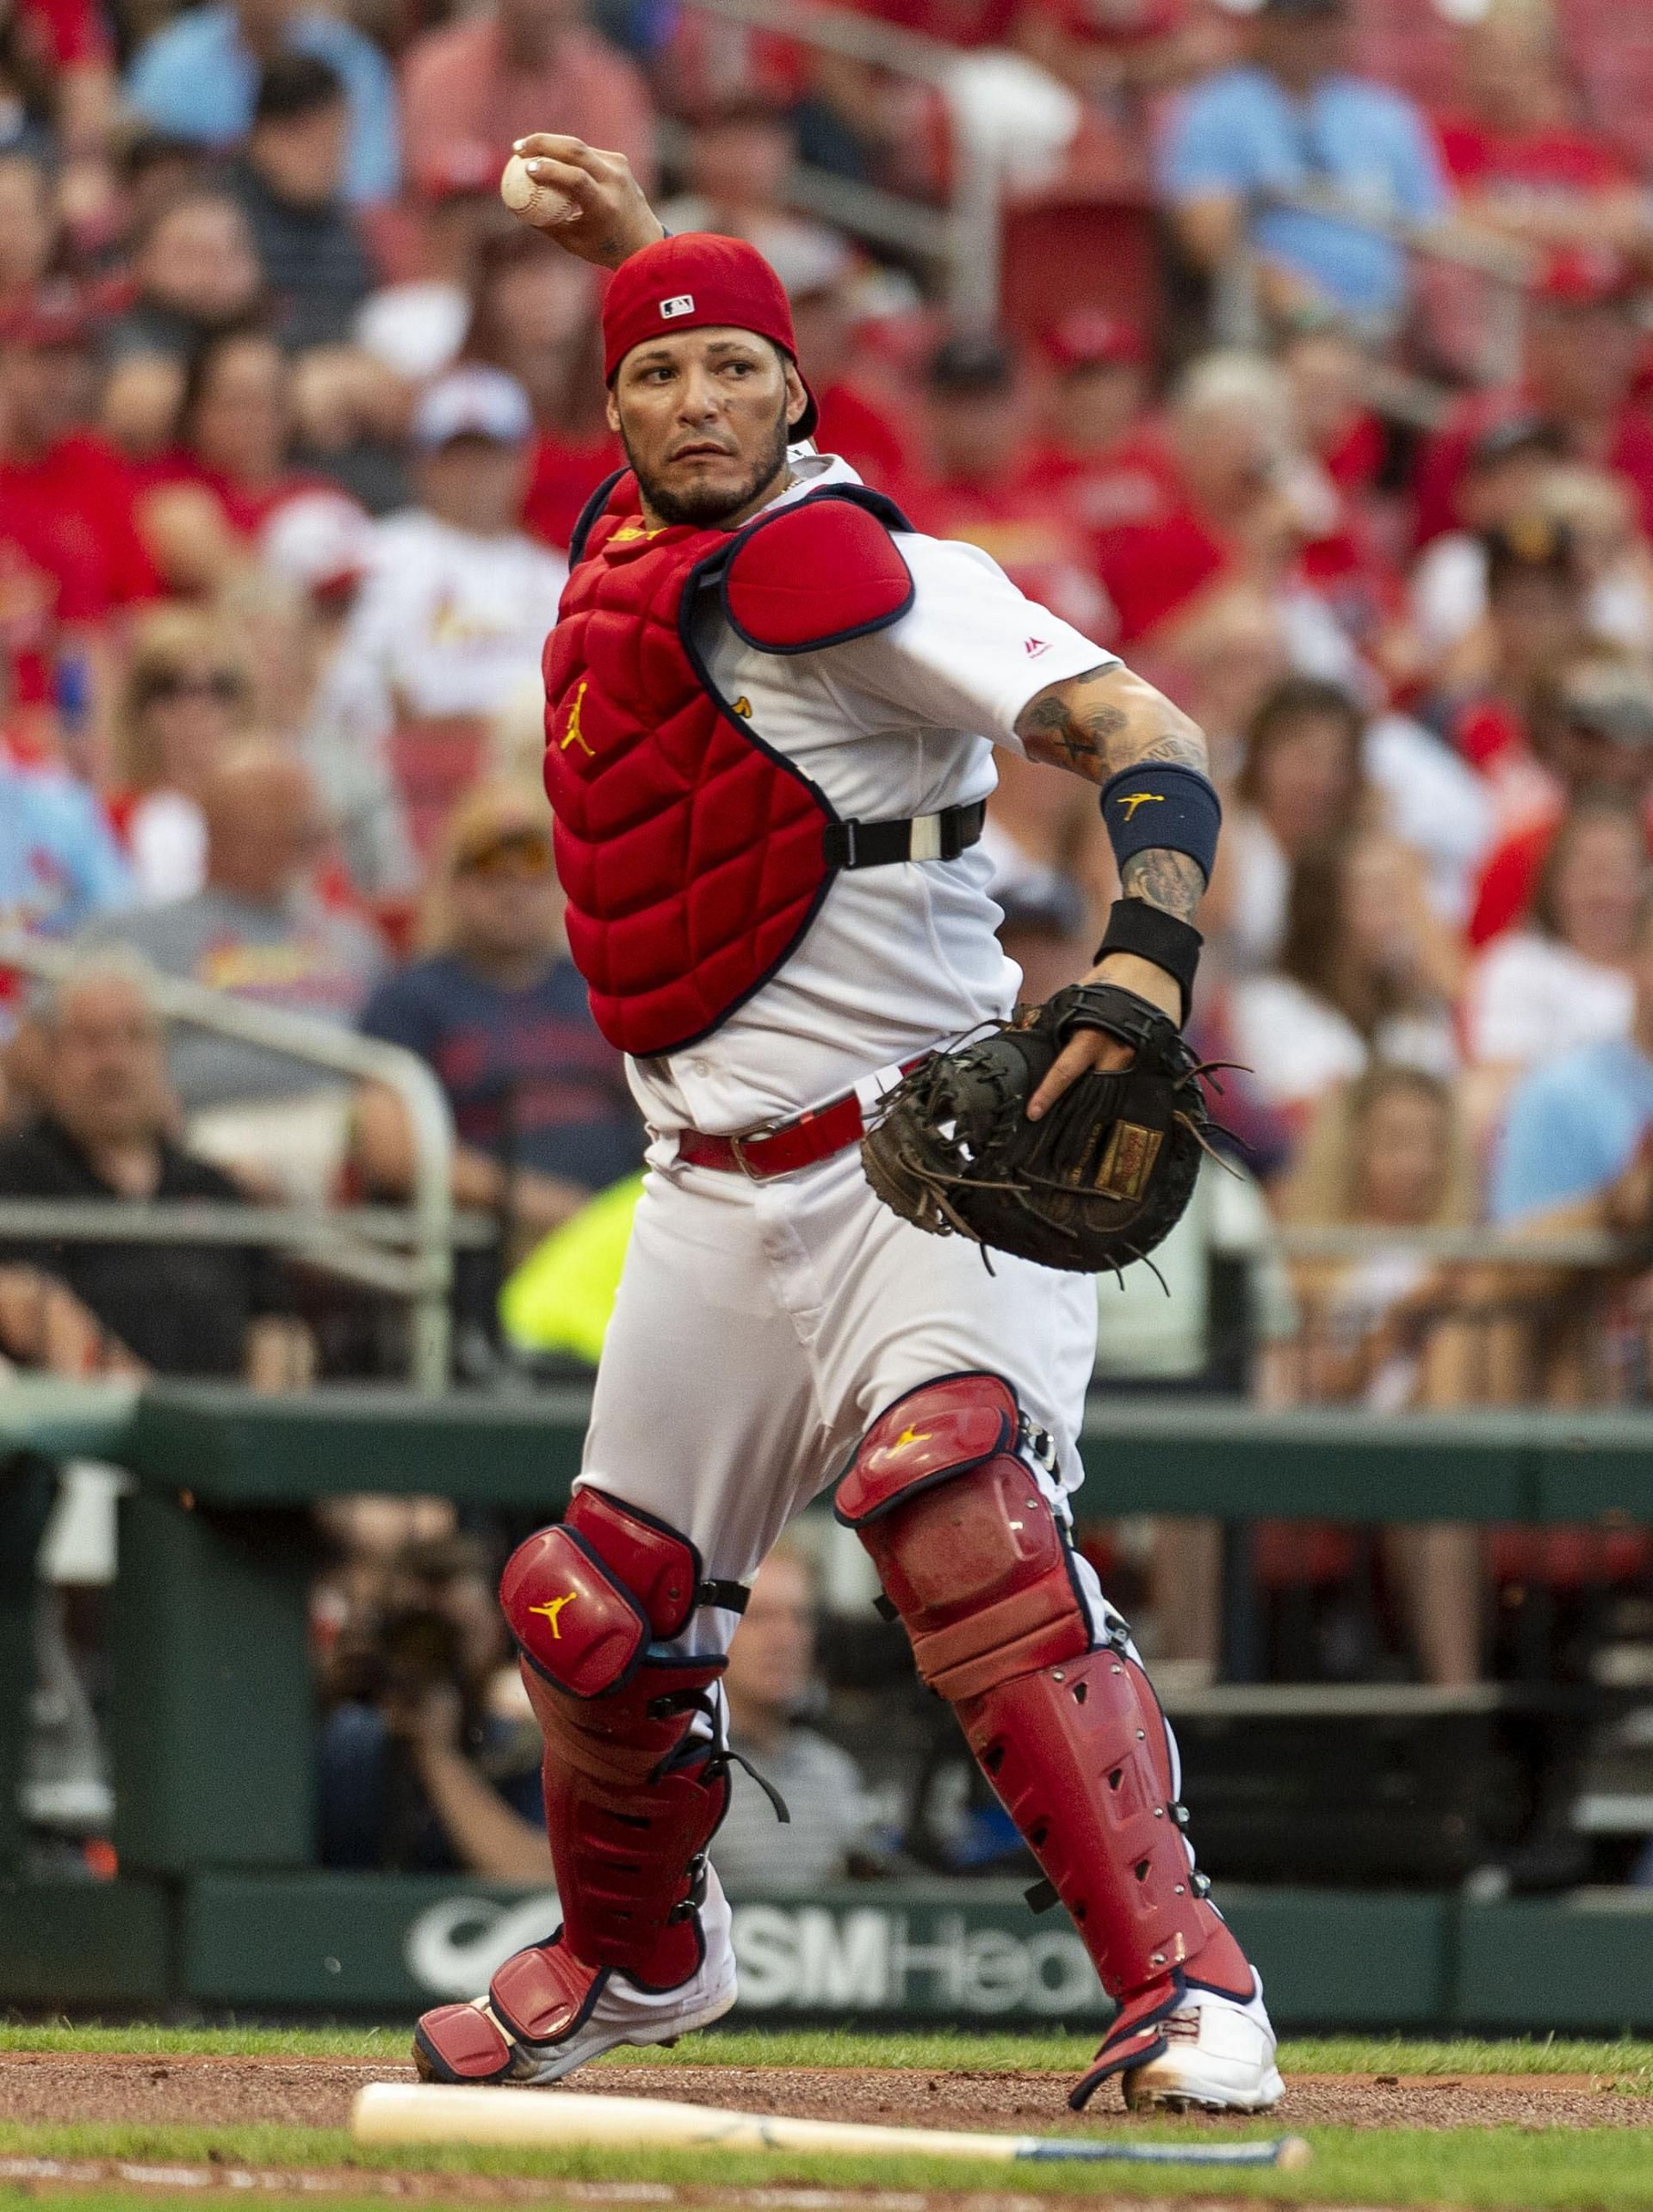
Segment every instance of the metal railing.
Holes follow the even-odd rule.
[[[380,1082],[397,1095],[407,1115],[413,1151],[412,1190],[409,1207],[307,1208],[183,1204],[80,1206],[15,1200],[0,1206],[0,1234],[93,1240],[258,1244],[287,1250],[410,1304],[409,1380],[422,1393],[436,1393],[447,1388],[450,1372],[453,1252],[456,1243],[487,1242],[489,1225],[456,1220],[452,1199],[453,1123],[449,1101],[431,1068],[412,1052],[287,1010],[268,1007],[152,970],[147,986],[153,1009],[163,1019],[187,1023],[354,1079]],[[50,983],[84,965],[84,954],[0,930],[0,966]]]
[[[1487,1227],[1391,1227],[1355,1224],[1287,1224],[1277,1230],[1278,1249],[1288,1260],[1359,1260],[1378,1251],[1404,1251],[1433,1262],[1590,1270],[1631,1264],[1646,1253],[1648,1247],[1602,1232],[1581,1232],[1563,1235],[1533,1236]]]
[[[886,24],[843,8],[790,0],[681,0],[685,8],[916,81],[937,90],[947,105],[954,145],[949,205],[941,208],[804,164],[794,169],[790,192],[800,210],[941,267],[950,312],[960,324],[991,324],[999,312],[1002,181],[996,151],[981,131],[976,109],[961,93],[967,56],[944,41]]]
[[[1352,1224],[1285,1224],[1274,1233],[1272,1252],[1294,1270],[1291,1294],[1296,1327],[1268,1347],[1272,1393],[1308,1403],[1330,1397],[1378,1404],[1366,1393],[1382,1373],[1402,1395],[1387,1402],[1428,1408],[1457,1404],[1644,1403],[1653,1393],[1653,1321],[1636,1281],[1653,1266],[1653,1238],[1587,1231],[1547,1234],[1486,1226],[1388,1228]],[[1359,1270],[1388,1254],[1415,1262],[1411,1279],[1361,1276]],[[1443,1355],[1439,1366],[1422,1364],[1431,1348]],[[1259,1301],[1251,1300],[1247,1317],[1255,1325]],[[1333,1274],[1318,1281],[1312,1270],[1328,1266]],[[1263,1349],[1254,1332],[1251,1355]]]

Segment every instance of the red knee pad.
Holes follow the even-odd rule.
[[[920,1675],[928,1685],[954,1702],[998,1680],[1082,1653],[1090,1645],[1089,1626],[1071,1576],[1071,1553],[1052,1510],[1018,1449],[1023,1424],[1013,1392],[1000,1377],[975,1373],[927,1384],[897,1401],[869,1431],[837,1492],[835,1516],[857,1530],[877,1568],[885,1592],[908,1628]]]
[[[590,1486],[577,1490],[563,1523],[528,1537],[508,1560],[499,1585],[502,1608],[523,1658],[536,1672],[573,1696],[589,1698],[612,1692],[630,1679],[651,1640],[668,1640],[682,1633],[694,1608],[701,1581],[700,1556],[685,1537]]]

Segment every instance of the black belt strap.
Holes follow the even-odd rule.
[[[914,858],[952,860],[979,841],[986,815],[985,800],[950,807],[932,816],[879,822],[841,821],[828,825],[823,834],[825,856],[831,866],[844,869],[857,869],[903,862]]]
[[[709,1609],[729,1611],[740,1615],[746,1611],[750,1594],[749,1589],[735,1580],[709,1579],[698,1585],[696,1595],[696,1603]]]

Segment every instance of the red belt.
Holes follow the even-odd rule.
[[[756,1181],[795,1172],[830,1157],[859,1140],[867,1128],[861,1094],[852,1091],[781,1124],[747,1134],[719,1136],[686,1128],[677,1133],[678,1162],[722,1171],[741,1172]],[[888,1072],[890,1079],[919,1066],[928,1054],[921,1054]]]

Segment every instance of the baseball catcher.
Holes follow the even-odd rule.
[[[1072,1542],[1070,1503],[1097,1323],[1092,1273],[1148,1251],[1186,1200],[1206,1112],[1180,1033],[1201,942],[1192,919],[1211,868],[1221,814],[1198,732],[1169,701],[1014,586],[983,553],[914,533],[894,504],[808,442],[817,421],[780,281],[749,244],[703,234],[666,238],[619,157],[548,133],[518,147],[552,195],[548,236],[613,271],[602,311],[609,416],[629,463],[588,505],[546,656],[546,770],[570,947],[650,1127],[649,1160],[572,1505],[508,1562],[500,1594],[545,1740],[544,1800],[562,1924],[500,1967],[485,1999],[428,2012],[415,2038],[419,2070],[443,2082],[549,2084],[613,2045],[662,2043],[721,2017],[736,1998],[729,1910],[707,1854],[733,1787],[719,1676],[750,1578],[791,1517],[823,1492],[867,1549],[927,1685],[946,1701],[1117,2007],[1074,2105],[1117,2075],[1130,2103],[1261,2111],[1282,2094],[1260,1981],[1209,1897],[1186,1835],[1176,1747],[1130,1634]],[[995,746],[1065,769],[1096,786],[1123,886],[1091,972],[1032,1016],[1012,1019],[1019,977],[999,945],[980,838]]]

